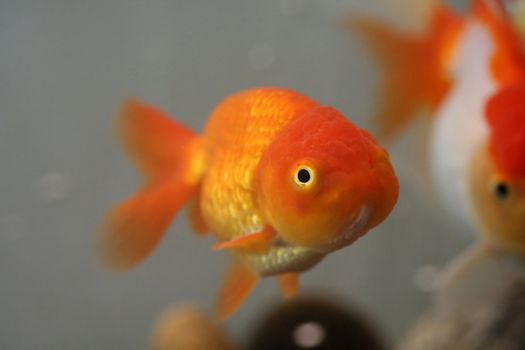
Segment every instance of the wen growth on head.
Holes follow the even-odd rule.
[[[105,222],[101,247],[104,260],[112,269],[126,270],[138,264],[151,254],[175,216],[184,206],[188,206],[191,224],[197,235],[212,233],[219,242],[212,248],[231,252],[232,263],[226,275],[218,303],[218,317],[225,318],[234,312],[262,277],[276,276],[285,296],[294,295],[298,287],[298,274],[310,268],[331,252],[349,245],[386,218],[397,201],[398,183],[387,154],[366,131],[359,129],[334,108],[323,106],[311,99],[294,91],[278,88],[259,88],[238,93],[225,99],[213,112],[202,135],[198,135],[152,107],[133,100],[125,104],[119,120],[119,130],[124,146],[144,175],[146,181],[137,193],[111,210]]]

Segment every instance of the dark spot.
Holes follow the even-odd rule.
[[[301,297],[269,307],[270,311],[266,312],[260,321],[254,323],[254,329],[245,349],[252,350],[300,350],[304,349],[319,350],[337,350],[341,349],[362,350],[384,350],[383,340],[378,334],[376,329],[356,310],[340,302],[340,298],[328,295],[323,297],[315,296]]]
[[[311,175],[309,170],[303,168],[299,170],[297,174],[297,178],[300,183],[304,184],[308,183],[311,179]]]
[[[495,196],[499,199],[507,199],[510,194],[510,190],[509,185],[505,182],[497,182],[494,186],[493,188],[493,192]]]

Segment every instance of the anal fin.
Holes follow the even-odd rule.
[[[277,276],[278,283],[280,288],[281,292],[285,298],[290,298],[296,296],[299,290],[299,274],[295,273],[284,273],[286,274],[281,274]]]
[[[226,273],[224,281],[218,299],[216,311],[216,317],[220,320],[225,320],[235,312],[248,296],[254,288],[259,280],[259,276],[253,271],[239,261],[234,260]]]

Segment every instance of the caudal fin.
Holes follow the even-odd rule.
[[[461,20],[450,10],[442,6],[436,4],[427,30],[421,35],[403,33],[371,19],[359,17],[351,17],[348,22],[349,28],[357,33],[364,43],[367,49],[380,68],[384,76],[379,89],[379,106],[375,116],[375,122],[378,128],[379,137],[385,139],[391,138],[397,134],[424,108],[435,109],[451,86],[451,80],[447,71],[447,64],[450,59],[461,24]]]
[[[151,253],[170,224],[173,218],[182,207],[196,192],[199,184],[199,172],[197,160],[199,156],[198,138],[192,131],[171,120],[160,111],[136,101],[130,101],[124,105],[119,122],[119,131],[124,147],[145,175],[145,184],[137,194],[113,208],[108,214],[104,223],[100,247],[103,260],[108,267],[118,270],[126,270],[140,262]]]

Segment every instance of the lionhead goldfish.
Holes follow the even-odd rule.
[[[220,242],[213,248],[229,250],[233,255],[233,263],[227,273],[218,303],[218,316],[223,319],[233,313],[255,286],[260,277],[277,275],[284,295],[294,295],[298,286],[297,273],[309,269],[329,253],[350,244],[386,218],[397,201],[398,183],[386,151],[379,147],[370,135],[347,120],[335,109],[320,105],[312,99],[290,90],[275,88],[261,88],[238,93],[226,99],[215,109],[201,137],[165,116],[162,112],[150,106],[134,101],[125,104],[119,121],[121,137],[126,148],[146,177],[146,183],[137,194],[114,208],[109,214],[103,231],[102,248],[104,260],[110,267],[121,270],[131,268],[150,254],[176,214],[185,204],[189,203],[189,218],[196,233],[213,233]]]
[[[432,111],[429,160],[434,182],[446,205],[467,222],[476,224],[484,235],[485,241],[496,247],[525,255],[525,62],[524,41],[506,6],[513,1],[487,0],[473,0],[471,10],[465,14],[458,14],[437,1],[425,0],[430,8],[428,26],[424,32],[417,34],[404,33],[371,19],[353,18],[350,22],[352,29],[357,30],[382,68],[385,75],[380,91],[381,104],[376,116],[381,136],[390,137],[401,131],[423,106]]]

